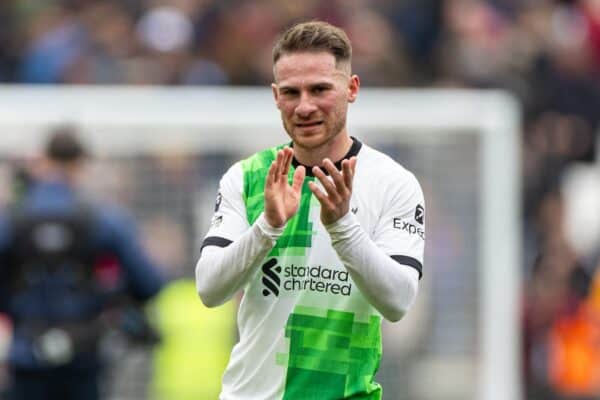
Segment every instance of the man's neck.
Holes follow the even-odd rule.
[[[353,142],[352,138],[345,132],[341,132],[322,146],[317,148],[308,149],[294,144],[294,156],[298,162],[306,166],[320,166],[325,158],[329,158],[332,162],[336,162],[342,159],[348,152],[352,146]]]

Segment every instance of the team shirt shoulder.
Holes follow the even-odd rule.
[[[366,174],[372,179],[379,177],[377,183],[385,182],[385,186],[390,186],[404,188],[420,188],[420,184],[414,174],[389,156],[367,145],[364,145],[359,157],[359,161]]]

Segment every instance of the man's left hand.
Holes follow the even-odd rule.
[[[341,171],[337,169],[332,161],[326,158],[323,162],[323,167],[329,175],[329,177],[325,174],[321,168],[316,166],[312,170],[314,176],[322,183],[323,190],[314,182],[309,182],[309,187],[321,205],[321,220],[325,226],[335,222],[342,217],[349,211],[352,192],[352,187],[357,157],[352,157],[349,159],[343,160],[341,166]]]

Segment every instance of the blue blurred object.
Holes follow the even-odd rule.
[[[65,72],[82,53],[86,42],[84,30],[77,23],[70,23],[61,26],[36,40],[29,49],[25,52],[19,73],[21,81],[25,83],[60,83]]]

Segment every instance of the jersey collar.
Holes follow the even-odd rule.
[[[352,136],[351,137],[353,142],[351,147],[347,153],[339,160],[333,163],[339,171],[341,168],[341,164],[344,159],[348,159],[354,156],[357,156],[362,146],[362,144],[359,140]],[[312,166],[307,166],[301,163],[294,157],[292,160],[292,165],[296,168],[301,165],[305,167],[306,172],[306,176],[312,177],[314,176],[312,172]],[[325,169],[322,169],[325,174],[329,175]],[[293,147],[293,143],[290,143],[290,147]]]

